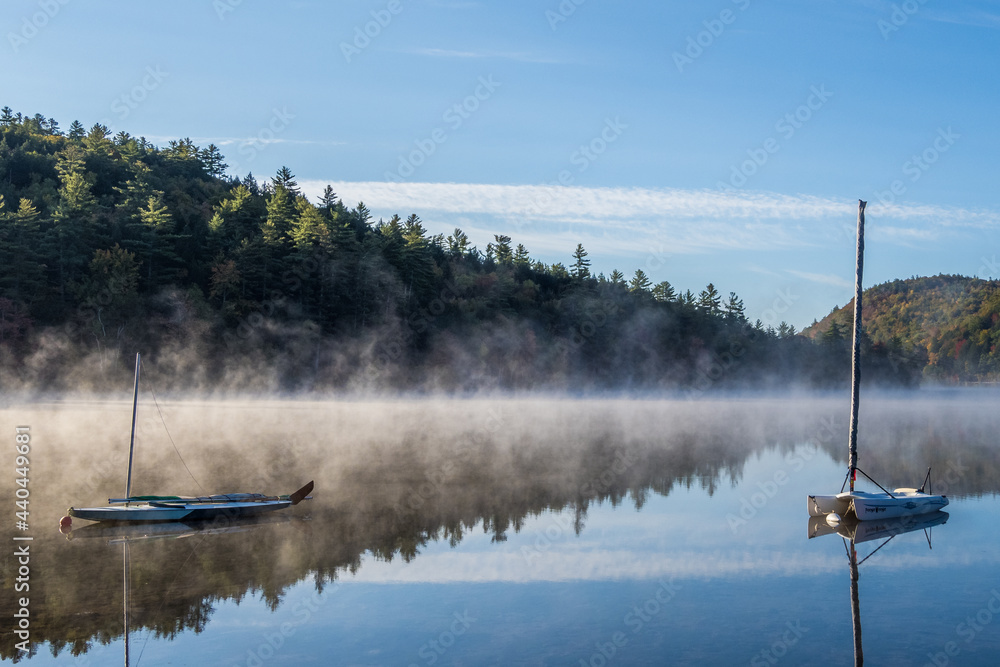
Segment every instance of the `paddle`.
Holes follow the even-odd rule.
[[[300,489],[289,496],[292,506],[296,505],[308,496],[312,491],[314,487],[314,482],[312,480]]]

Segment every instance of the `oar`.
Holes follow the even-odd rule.
[[[308,496],[312,491],[314,487],[314,482],[311,481],[297,491],[290,495],[289,498],[291,501],[292,505],[296,505]]]

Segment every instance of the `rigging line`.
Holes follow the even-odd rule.
[[[896,534],[890,536],[887,540],[867,556],[863,560],[858,563],[858,567],[859,566],[878,551],[892,540],[896,535]]]
[[[157,401],[154,389],[151,381],[147,379],[147,383],[149,387],[154,403],[168,437],[179,459],[192,479],[204,495],[205,489],[195,477],[181,455],[170,434]],[[140,366],[143,367],[142,361],[140,359]]]

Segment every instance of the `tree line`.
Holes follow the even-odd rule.
[[[99,385],[108,377],[122,375],[134,350],[158,355],[176,373],[176,384],[249,389],[403,389],[469,391],[483,389],[608,390],[673,389],[697,392],[715,388],[838,385],[848,346],[830,336],[814,344],[783,322],[776,327],[748,319],[741,299],[710,284],[698,293],[676,290],[668,281],[653,284],[640,268],[629,278],[619,271],[593,276],[588,253],[579,243],[567,264],[534,261],[525,246],[500,233],[481,250],[460,230],[432,236],[417,214],[375,220],[363,201],[349,208],[329,185],[315,203],[307,199],[287,166],[267,180],[230,177],[221,150],[180,139],[158,148],[142,137],[73,122],[65,133],[54,119],[15,113],[5,106],[0,115],[0,383],[51,386]],[[887,347],[866,346],[877,382],[910,384],[921,369]],[[83,363],[77,374],[60,370]]]

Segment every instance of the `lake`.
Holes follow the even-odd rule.
[[[238,491],[288,493],[315,479],[313,499],[255,521],[107,528],[77,519],[67,536],[57,526],[68,506],[95,506],[123,493],[131,404],[124,401],[71,399],[13,402],[1,409],[9,468],[15,467],[15,426],[30,427],[30,517],[28,530],[16,530],[14,472],[0,483],[8,514],[0,573],[5,591],[13,591],[20,567],[14,550],[28,544],[30,656],[16,649],[16,596],[3,595],[2,660],[35,665],[384,665],[854,665],[857,635],[852,618],[852,592],[860,612],[860,649],[870,665],[996,665],[1000,659],[1000,502],[1000,413],[995,392],[953,390],[862,397],[859,466],[887,487],[918,486],[931,465],[934,492],[949,494],[948,512],[921,523],[856,527],[857,579],[853,592],[851,547],[840,534],[808,520],[806,495],[838,492],[845,476],[849,403],[845,396],[607,399],[513,398],[382,400],[141,400],[132,492],[193,494]]]

